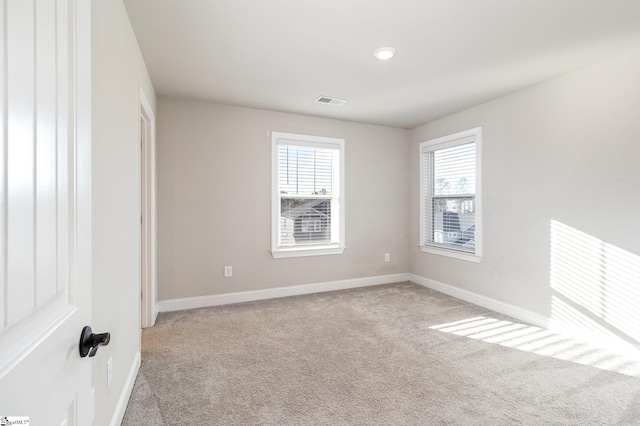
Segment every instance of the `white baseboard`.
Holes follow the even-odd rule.
[[[165,312],[206,307],[292,296],[385,284],[408,281],[437,291],[511,317],[531,325],[563,334],[571,337],[581,339],[578,335],[563,330],[553,323],[549,317],[485,296],[428,278],[409,273],[398,273],[371,277],[351,279],[258,290],[167,300],[158,302],[157,312]],[[581,338],[599,346],[597,342]]]
[[[138,351],[135,356],[116,407],[109,426],[118,426],[122,423],[129,400],[132,393],[135,382],[141,363],[141,355]]]
[[[594,335],[589,329],[577,330],[575,326],[563,324],[548,317],[518,307],[507,303],[503,302],[446,284],[414,274],[409,274],[409,280],[414,283],[440,292],[511,317],[532,325],[581,341],[587,342],[597,347],[620,354],[635,360],[640,360],[640,346],[613,336]]]
[[[474,304],[481,306],[536,326],[547,329],[549,324],[549,318],[545,316],[529,311],[507,303],[503,302],[443,283],[414,274],[409,274],[409,280],[414,283],[437,291]]]
[[[215,306],[245,302],[291,296],[332,291],[346,289],[378,285],[407,281],[409,280],[409,274],[405,273],[385,275],[361,278],[316,283],[249,291],[176,299],[166,300],[158,302],[158,312],[165,312]]]

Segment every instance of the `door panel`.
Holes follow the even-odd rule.
[[[35,183],[36,191],[35,202],[37,207],[35,221],[37,228],[35,243],[36,270],[35,275],[35,306],[41,306],[57,294],[56,272],[57,196],[58,191],[69,197],[63,187],[57,188],[57,174],[56,155],[57,151],[56,116],[56,73],[56,52],[55,44],[48,41],[56,39],[56,3],[50,2],[37,2],[36,15],[36,56],[38,63],[36,70],[36,85],[37,89],[36,106],[36,128],[37,142],[35,148]],[[62,114],[62,119],[67,120],[66,114]]]
[[[6,325],[9,326],[32,312],[35,293],[34,242],[34,147],[35,143],[34,112],[34,77],[35,59],[33,54],[34,38],[33,22],[35,5],[29,1],[20,2],[8,1],[6,5],[7,63],[6,97],[7,153],[6,199],[7,203],[7,282]]]
[[[90,319],[90,131],[90,0],[0,0],[0,32],[3,36],[0,53],[0,133],[2,144],[0,151],[0,316],[0,415],[29,416],[32,424],[90,424],[89,399],[91,384],[90,359],[81,359],[78,350],[80,332]]]

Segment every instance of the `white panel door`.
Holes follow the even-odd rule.
[[[32,425],[88,425],[91,421],[91,358],[80,358],[78,346],[81,330],[90,320],[91,241],[90,236],[90,41],[90,0],[0,0],[0,138],[0,416],[28,416]]]

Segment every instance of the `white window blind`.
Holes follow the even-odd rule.
[[[280,193],[291,195],[331,195],[333,186],[333,180],[338,178],[337,173],[334,173],[334,156],[336,160],[340,153],[334,149],[327,149],[289,145],[278,145],[278,180]]]
[[[458,134],[421,144],[422,184],[421,245],[433,247],[451,251],[474,254],[478,254],[478,205],[477,194],[479,173],[477,158],[480,131],[476,134]]]
[[[277,225],[274,230],[272,251],[288,251],[298,249],[314,249],[333,248],[341,246],[343,224],[341,218],[341,172],[343,141],[327,138],[319,138],[300,135],[274,134],[276,172],[274,176],[276,184],[274,200],[274,215],[277,215]],[[312,254],[307,250],[305,255]]]

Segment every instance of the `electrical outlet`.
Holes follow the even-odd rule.
[[[232,277],[232,266],[225,266],[224,269],[224,277]]]
[[[112,357],[110,357],[107,363],[107,387],[109,388],[111,384],[113,376],[113,371],[112,367],[113,363],[112,361]]]
[[[390,253],[385,253],[384,260],[385,258],[385,262],[390,262]]]

